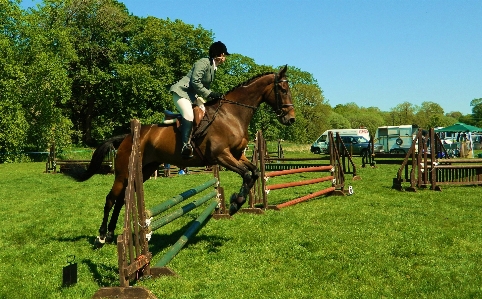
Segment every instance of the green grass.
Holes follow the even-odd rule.
[[[355,158],[361,180],[353,181],[347,176],[347,186],[351,185],[355,193],[351,196],[337,197],[322,197],[278,211],[268,211],[263,215],[237,214],[230,220],[211,220],[186,246],[169,265],[179,276],[139,281],[134,285],[147,287],[159,298],[480,298],[482,294],[482,240],[480,186],[442,187],[444,191],[419,190],[414,193],[391,190],[398,166],[380,165],[375,168],[361,168],[361,158]],[[87,182],[77,183],[60,174],[44,174],[45,163],[23,163],[19,164],[0,164],[0,264],[0,298],[90,298],[100,287],[118,285],[116,246],[106,246],[95,251],[92,245],[100,223],[104,201],[113,181],[112,175],[97,175]],[[208,180],[211,175],[197,174],[146,181],[145,186],[146,206],[150,206]],[[153,264],[182,233],[181,228],[186,226],[201,212],[195,211],[156,231],[150,243],[150,250],[155,254]],[[62,269],[71,255],[75,255],[78,266],[78,283],[68,288],[62,288]],[[270,202],[276,203],[312,192],[317,186],[272,191],[269,195]],[[239,189],[240,179],[233,173],[222,171],[221,182],[228,196]],[[309,147],[283,145],[287,156],[315,156],[308,153]],[[308,178],[309,174],[299,174],[295,179]]]

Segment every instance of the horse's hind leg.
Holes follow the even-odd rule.
[[[106,197],[106,201],[104,207],[104,214],[103,218],[102,223],[99,229],[99,235],[95,241],[97,247],[101,247],[107,242],[112,242],[114,237],[114,232],[119,214],[124,202],[123,197],[125,190],[124,183],[120,182],[116,180],[110,192]],[[108,227],[107,224],[109,220],[110,211],[114,205],[114,210]]]
[[[115,181],[112,189],[106,198],[106,203],[104,207],[104,216],[103,221],[99,230],[99,236],[96,241],[97,247],[101,247],[106,243],[110,243],[114,242],[115,230],[120,212],[124,204],[124,200],[126,187],[127,182],[122,182],[120,178]],[[147,180],[150,176],[157,168],[159,164],[157,163],[152,163],[143,167],[143,181]],[[109,222],[110,210],[114,207],[111,217]]]
[[[114,205],[114,209],[112,213],[111,218],[108,225],[108,229],[105,241],[106,243],[110,243],[114,242],[114,233],[118,219],[121,210],[124,204],[124,196],[119,196]]]
[[[112,189],[106,197],[106,201],[104,207],[104,214],[103,219],[101,225],[99,229],[99,236],[96,238],[95,243],[96,247],[102,247],[105,243],[105,241],[107,233],[107,224],[109,217],[110,211],[115,203],[115,199],[112,194]]]

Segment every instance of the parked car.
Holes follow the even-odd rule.
[[[333,129],[327,130],[312,143],[310,151],[315,154],[328,153],[327,145],[328,141],[328,135],[330,131],[333,135],[338,134],[341,136],[362,136],[368,139],[370,138],[368,129],[362,128],[357,129]]]
[[[366,154],[369,150],[369,146],[370,146],[369,140],[362,136],[340,136],[341,139],[348,151],[351,155],[358,155],[362,156]],[[377,153],[384,152],[383,145],[379,144],[375,144],[374,147],[374,153]]]

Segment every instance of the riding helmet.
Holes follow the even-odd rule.
[[[218,57],[222,54],[224,53],[226,56],[229,55],[230,55],[227,50],[227,48],[224,43],[220,42],[222,41],[217,41],[212,44],[209,49],[209,57],[212,58]]]

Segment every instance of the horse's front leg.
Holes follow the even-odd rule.
[[[245,197],[247,196],[257,180],[259,176],[259,171],[256,165],[255,165],[248,160],[244,154],[241,157],[240,161],[249,172],[244,174],[243,181],[243,186],[241,187],[240,194],[242,194],[244,198]]]
[[[232,195],[230,199],[230,205],[229,214],[232,215],[236,213],[242,206],[246,201],[246,199],[251,189],[254,185],[259,176],[259,172],[256,166],[252,164],[243,154],[240,160],[236,160],[233,156],[229,155],[223,159],[219,159],[220,164],[226,168],[237,173],[242,177],[243,181],[239,192]]]

